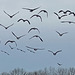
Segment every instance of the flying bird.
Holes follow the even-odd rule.
[[[8,26],[7,27],[1,24],[0,25],[1,26],[5,28],[6,29],[7,29],[12,26],[14,25],[14,23]]]
[[[64,35],[62,34],[67,34],[69,32],[60,33],[57,31],[56,31],[59,35],[60,36]]]
[[[35,28],[30,28],[28,32],[28,33],[33,30],[36,30],[40,33],[39,29],[34,27]]]
[[[41,10],[41,12],[40,10],[38,14],[40,14],[42,12],[46,13],[48,18],[48,12],[45,10]]]
[[[47,50],[52,53],[54,54],[52,55],[56,55],[57,53],[62,51],[63,50],[59,50],[55,52],[54,52],[50,50]]]
[[[1,52],[6,53],[7,55],[11,55],[5,51],[1,50]]]
[[[13,14],[14,15],[10,15],[5,11],[3,12],[6,14],[11,18],[13,18],[17,13],[18,15],[19,11],[18,12]]]
[[[71,11],[69,10],[63,11],[65,10],[60,10],[58,13],[64,12],[62,13],[67,14],[68,12],[71,13]]]
[[[57,63],[60,67],[62,64],[58,63]]]
[[[29,49],[26,49],[29,51],[33,53],[35,53],[35,52]]]
[[[35,35],[30,38],[28,39],[31,39],[35,37],[38,37],[43,43],[43,40],[40,36],[36,35]]]
[[[26,22],[27,21],[30,25],[30,21],[26,19],[19,19],[17,22],[21,21]]]
[[[40,19],[42,23],[42,19],[40,15],[36,14],[35,14],[31,16],[30,19],[35,16],[40,18]]]
[[[27,46],[26,45],[27,48],[32,49],[35,51],[40,50],[44,50],[44,48],[34,48]]]
[[[10,42],[11,43],[15,43],[16,47],[17,45],[17,43],[15,41],[9,40],[5,42],[5,45]]]
[[[17,38],[15,39],[19,39],[18,40],[24,36],[26,35],[17,36],[13,31],[12,34]]]
[[[71,24],[71,23],[75,24],[75,22],[71,21],[61,21],[61,23],[67,23]]]
[[[18,50],[25,53],[25,51],[21,49],[17,48],[17,50]]]
[[[41,7],[36,7],[38,8],[21,8],[23,9],[30,10],[28,11],[33,12],[35,10],[39,9]]]
[[[59,18],[57,19],[61,19],[63,17],[68,16],[66,15],[59,16],[55,11],[54,14]]]

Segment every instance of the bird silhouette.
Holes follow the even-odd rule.
[[[29,51],[33,53],[35,53],[35,52],[29,49],[26,49]]]
[[[38,37],[43,43],[43,40],[40,36],[36,35],[35,35],[30,38],[28,39],[31,39],[35,37]]]
[[[57,63],[60,67],[62,64],[58,63]]]
[[[12,15],[10,15],[5,11],[3,12],[6,14],[11,18],[13,18],[17,13],[18,15],[19,11],[16,13]]]
[[[17,48],[17,50],[18,50],[25,53],[25,51],[21,49]]]
[[[60,33],[57,31],[56,31],[59,35],[60,36],[64,35],[62,34],[67,34],[69,32]]]
[[[60,10],[58,13],[64,12],[62,13],[67,14],[68,12],[71,13],[71,11],[69,10],[63,11],[65,10]]]
[[[1,52],[6,53],[4,54],[10,55],[8,52],[1,50]]]
[[[59,20],[60,19],[63,17],[68,16],[66,15],[59,16],[56,12],[54,12],[55,16],[56,14]]]
[[[44,50],[44,48],[34,48],[27,46],[26,45],[27,48],[32,49],[35,51],[40,50]]]
[[[52,55],[56,55],[57,53],[62,51],[63,50],[59,50],[55,52],[54,52],[50,50],[47,50],[52,53],[54,54]]]
[[[41,10],[41,12],[40,10],[38,14],[40,14],[42,12],[46,13],[48,18],[48,12],[45,10]]]
[[[39,29],[34,27],[32,28],[30,28],[28,32],[28,33],[33,30],[36,30],[40,33]]]
[[[15,43],[16,47],[17,45],[16,41],[9,40],[5,42],[5,45],[10,42],[11,43]]]
[[[28,11],[33,12],[35,10],[39,9],[41,7],[36,7],[38,8],[21,8],[23,9],[30,10]]]
[[[75,24],[75,22],[71,21],[61,21],[61,23],[67,23],[71,24],[71,23]]]
[[[25,36],[26,35],[17,36],[13,31],[12,33],[16,38],[17,39],[19,40],[21,38]]]
[[[40,19],[42,23],[42,19],[40,15],[36,14],[35,14],[31,16],[30,19],[35,16],[40,18]]]
[[[0,25],[1,26],[5,28],[6,29],[7,29],[12,26],[14,25],[14,23],[8,26],[7,27],[1,24]]]
[[[22,20],[23,22],[27,22],[26,21],[30,24],[30,21],[26,19],[20,19],[16,22],[18,22]]]

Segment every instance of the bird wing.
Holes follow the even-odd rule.
[[[4,25],[0,24],[1,27],[2,25],[2,27],[6,28]]]
[[[57,51],[55,52],[57,53],[63,51],[61,50]]]
[[[27,48],[34,49],[34,48],[27,46],[26,45]]]
[[[47,15],[48,18],[48,12],[45,10],[41,10],[41,12],[40,10],[38,14],[42,12],[45,12]]]
[[[7,27],[8,28],[14,25],[14,23],[10,25]]]
[[[27,21],[30,25],[30,21],[26,19],[25,21]]]
[[[60,35],[61,35],[57,30],[56,32]]]
[[[61,18],[65,16],[68,16],[66,15],[62,15]]]
[[[41,7],[36,7],[38,8],[34,8],[33,10],[39,9]]]
[[[59,17],[59,15],[55,12],[53,13]]]
[[[19,19],[17,22],[21,21],[22,20],[23,22],[23,19]]]
[[[37,15],[35,14],[31,16],[30,19],[35,16],[38,17],[40,17],[42,23],[42,19],[40,15]]]
[[[14,16],[20,12],[18,10],[18,12],[12,15],[13,16]]]
[[[26,35],[22,35],[20,36],[18,37],[20,38],[24,36]]]
[[[5,10],[4,13],[8,15],[9,17],[11,16],[7,13],[6,12]]]
[[[32,30],[36,30],[40,33],[39,29],[37,28],[30,28],[28,32],[28,33]]]
[[[5,45],[9,42],[11,41],[9,40],[7,41],[6,41]]]
[[[61,33],[64,34],[69,33],[67,32],[63,32],[65,33]]]
[[[57,13],[59,13],[63,12],[64,14],[64,12],[65,11],[61,10]]]
[[[42,42],[43,42],[43,39],[39,36],[38,36]]]
[[[13,31],[12,34],[16,37],[17,39],[17,37]]]
[[[52,53],[54,52],[50,50],[49,50],[48,51]]]

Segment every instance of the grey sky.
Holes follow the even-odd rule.
[[[74,12],[75,12],[75,5],[74,0],[40,0],[6,0],[0,0],[0,24],[2,24],[6,26],[11,25],[13,22],[14,24],[15,25],[6,30],[1,26],[0,27],[0,38],[1,42],[0,46],[0,50],[3,50],[9,53],[10,54],[9,56],[1,52],[0,53],[0,72],[7,72],[15,68],[23,68],[28,71],[33,71],[41,69],[46,67],[50,67],[51,66],[56,68],[58,67],[57,63],[62,63],[62,67],[75,67],[75,59],[74,61],[75,53],[75,36],[74,34],[75,30],[75,26],[74,24],[70,24],[64,23],[66,24],[60,23],[60,21],[65,20],[70,20],[75,21],[75,17],[71,15],[63,18],[60,20],[58,20],[57,16],[53,13],[56,12],[57,12],[62,9],[65,10],[69,9],[70,10]],[[24,53],[20,51],[16,50],[16,48],[13,50],[10,49],[8,43],[5,47],[4,43],[8,40],[14,40],[16,41],[18,45],[17,47],[26,51],[26,53]],[[34,14],[36,14],[43,9],[47,10],[49,15],[47,19],[47,17],[46,14],[42,13],[40,13],[41,16],[43,21],[41,22],[39,18],[34,18],[30,19],[30,17]],[[25,46],[28,46],[36,48],[45,48],[45,50],[43,51],[36,51],[36,53],[33,53],[29,52]],[[56,51],[61,49],[63,51],[55,56],[54,56],[49,52],[47,51],[49,50]],[[27,35],[25,36],[19,40],[18,40],[12,35],[11,31],[13,31],[17,36],[25,34]],[[31,23],[31,25],[27,24],[29,23],[19,22],[18,24],[17,20],[21,18],[26,19],[28,19]],[[18,11],[20,12],[11,19],[2,11],[4,10],[8,13],[12,15],[12,14],[18,12]],[[33,12],[30,12],[26,10],[22,9],[22,8],[26,7],[27,8],[34,8],[39,7],[39,6],[41,7]],[[31,31],[29,34],[27,33],[28,31],[31,27],[36,27],[40,30],[40,34],[36,31]],[[36,34],[39,35],[44,41],[45,42],[41,42],[38,38],[34,38],[30,40],[28,39],[31,37]],[[55,32],[57,31],[61,32],[59,33],[67,32],[69,33],[65,34],[61,37]],[[16,46],[13,44],[11,44],[11,46]]]

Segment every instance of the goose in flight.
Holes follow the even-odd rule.
[[[67,34],[69,32],[60,33],[57,31],[56,31],[59,35],[60,36],[64,35],[62,34]]]
[[[18,40],[24,36],[26,35],[17,36],[13,31],[12,34],[17,38],[15,39],[19,39]]]
[[[40,19],[42,23],[42,19],[40,15],[36,14],[35,14],[31,16],[30,19],[35,16],[40,18]]]
[[[54,52],[50,50],[47,50],[52,53],[54,54],[52,55],[56,55],[57,53],[62,51],[63,50],[59,50],[55,52]]]
[[[36,30],[40,33],[39,29],[34,27],[32,28],[30,28],[28,32],[28,33],[33,30]]]
[[[25,53],[25,51],[21,49],[17,48],[17,50],[18,50]]]
[[[40,14],[42,12],[46,13],[48,18],[48,12],[45,10],[41,10],[41,12],[40,10],[38,14]]]
[[[32,49],[35,51],[40,50],[44,50],[44,48],[34,48],[27,46],[26,45],[27,48]]]
[[[13,14],[14,15],[10,15],[5,11],[3,12],[6,14],[11,18],[13,18],[17,13],[18,15],[19,11],[18,12]]]
[[[26,49],[29,51],[33,53],[35,53],[35,52],[29,49]]]
[[[1,50],[1,52],[6,53],[4,54],[10,55],[8,52]]]
[[[60,67],[62,64],[58,63],[57,63]]]
[[[5,28],[6,29],[7,29],[12,26],[14,25],[14,23],[8,26],[7,27],[1,24],[0,25],[1,26]]]
[[[21,8],[23,9],[30,10],[28,11],[33,12],[35,10],[39,9],[41,7],[36,7],[38,8]]]
[[[68,12],[71,13],[71,11],[69,10],[63,11],[65,10],[60,10],[58,13],[64,12],[62,13],[67,14]]]
[[[68,16],[66,15],[59,16],[55,11],[54,14],[59,18],[57,19],[61,19],[63,17]]]
[[[43,43],[43,40],[40,36],[36,35],[35,35],[30,38],[28,39],[31,39],[35,37],[38,37]]]
[[[61,23],[67,23],[71,24],[71,23],[75,24],[75,22],[71,21],[61,21]]]
[[[5,42],[5,45],[10,42],[11,43],[15,43],[16,47],[17,45],[17,43],[15,41],[9,40]]]
[[[21,21],[26,22],[27,21],[30,25],[30,21],[26,19],[19,19],[17,22]]]

